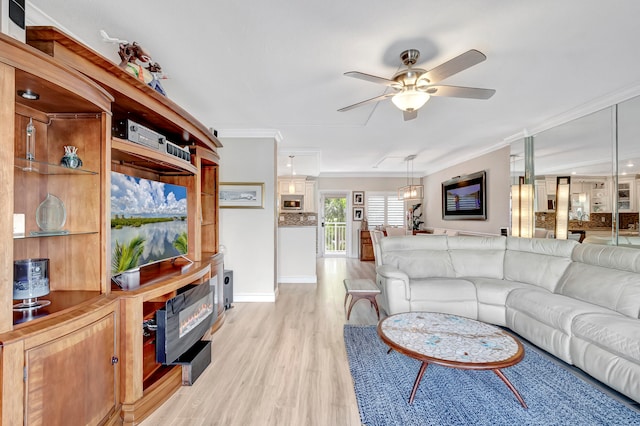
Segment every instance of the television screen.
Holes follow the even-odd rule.
[[[470,175],[457,177],[442,183],[442,205],[443,219],[448,220],[473,219],[486,220],[486,189],[485,184],[486,174],[484,170]]]
[[[112,271],[114,275],[152,263],[180,256],[187,253],[187,236],[188,232],[187,209],[187,187],[131,176],[116,172],[111,172],[111,253]]]

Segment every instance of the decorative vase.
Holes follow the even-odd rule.
[[[82,160],[78,157],[77,152],[77,147],[71,146],[64,146],[65,153],[61,160],[60,164],[64,167],[71,168],[77,168],[82,166]]]

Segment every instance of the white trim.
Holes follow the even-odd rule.
[[[272,138],[278,143],[282,142],[283,137],[279,130],[273,129],[218,129],[218,138]]]
[[[509,144],[522,139],[527,136],[534,135],[541,132],[566,123],[625,101],[640,95],[640,85],[633,85],[585,103],[547,120],[527,130],[527,129],[505,138],[503,141]]]
[[[261,303],[268,302],[275,302],[275,293],[234,293],[234,298],[233,303],[257,302]]]
[[[319,174],[319,178],[381,178],[406,178],[407,176],[406,172],[322,172]],[[421,172],[416,171],[417,174]]]
[[[290,284],[302,283],[317,284],[317,275],[311,275],[309,276],[282,276],[278,277],[278,283],[292,283]]]

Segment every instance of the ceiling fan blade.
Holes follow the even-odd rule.
[[[403,115],[404,121],[408,121],[417,118],[418,111],[416,110],[412,111],[403,111]]]
[[[343,74],[347,76],[375,83],[390,86],[397,86],[399,85],[396,81],[385,78],[372,75],[356,71],[350,71]]]
[[[351,105],[342,108],[337,111],[343,112],[346,111],[371,103],[373,103],[381,101],[391,97],[395,95],[395,93],[390,93],[379,96]]]
[[[486,56],[477,50],[472,49],[428,71],[420,77],[423,78],[427,78],[430,83],[436,83],[444,79],[471,67],[485,60]]]
[[[419,90],[424,91],[432,96],[455,97],[461,98],[482,99],[490,99],[495,93],[495,89],[488,89],[441,85],[429,85],[419,87]]]

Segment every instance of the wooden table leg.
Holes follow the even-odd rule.
[[[354,294],[351,294],[351,301],[348,308],[347,315],[347,320],[349,320],[351,311],[353,306],[360,298],[355,296]]]
[[[499,376],[506,385],[513,393],[516,397],[517,399],[525,409],[529,409],[528,408],[525,402],[517,390],[503,373],[498,369],[493,369],[494,373]]]
[[[379,308],[378,306],[376,298],[376,294],[372,294],[374,295],[369,295],[365,297],[370,301],[371,305],[375,308],[378,321],[380,318]]]
[[[428,365],[428,363],[423,361],[419,371],[414,383],[412,391],[410,396],[409,403],[410,404],[412,404],[417,390],[421,380],[425,372]]]

